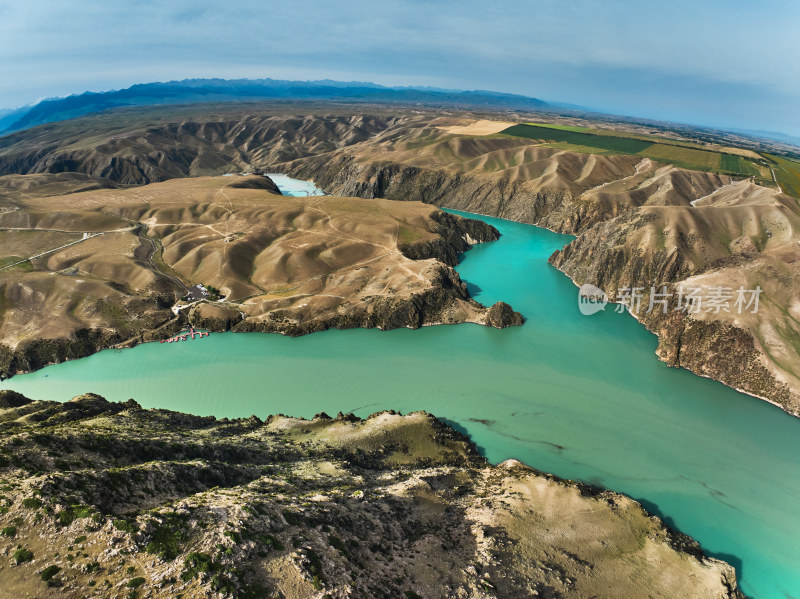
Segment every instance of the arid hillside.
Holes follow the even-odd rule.
[[[683,284],[730,289],[761,289],[759,313],[704,311],[638,315],[645,325],[660,336],[659,356],[673,366],[686,368],[773,402],[792,414],[800,414],[800,301],[797,293],[798,201],[769,179],[781,170],[771,154],[708,142],[708,153],[735,162],[743,156],[753,176],[734,176],[714,170],[692,170],[640,155],[572,145],[565,146],[502,133],[512,114],[499,118],[427,111],[376,109],[373,116],[365,116],[363,107],[337,107],[335,114],[318,111],[316,116],[299,116],[264,108],[194,108],[184,111],[120,111],[32,129],[0,139],[0,173],[63,173],[77,190],[82,184],[110,188],[180,177],[240,172],[278,171],[311,181],[336,196],[418,202],[506,218],[580,236],[550,261],[577,282],[598,284],[614,300],[620,288],[660,288],[667,284],[674,295]],[[167,250],[163,258],[183,276],[207,276],[212,243],[180,260]],[[186,238],[196,245],[198,231],[168,231],[167,217],[163,229],[171,241]],[[229,291],[243,297],[263,284],[249,279]],[[200,315],[204,322],[228,322],[231,312]],[[698,154],[683,138],[665,150]],[[624,132],[641,142],[642,130]],[[219,215],[203,212],[203,218],[213,220]],[[236,264],[249,264],[249,258],[236,258]],[[140,219],[132,211],[125,218]]]
[[[393,126],[398,121],[397,117],[350,115],[320,117],[314,116],[291,116],[255,109],[249,115],[225,105],[201,109],[188,107],[183,111],[149,109],[131,110],[85,117],[71,121],[37,127],[0,138],[0,175],[76,172],[125,184],[143,184],[181,177],[211,175],[248,171],[259,165],[270,165],[305,156],[316,155],[370,139],[375,134]],[[186,119],[186,111],[196,118]]]
[[[591,283],[603,289],[612,300],[621,300],[620,290],[640,288],[646,296],[642,312],[636,316],[660,338],[658,356],[672,366],[684,367],[775,403],[792,414],[800,415],[800,212],[798,199],[743,178],[685,169],[633,155],[601,155],[588,152],[570,152],[496,134],[485,135],[485,121],[479,134],[452,134],[450,127],[413,127],[402,133],[386,132],[365,143],[288,163],[286,170],[296,176],[311,179],[333,192],[364,197],[415,198],[437,205],[534,224],[579,237],[550,260],[578,284]],[[720,287],[729,299],[726,310],[706,303],[696,311],[676,310],[647,312],[650,288],[662,291],[665,284],[675,299],[681,287],[701,289],[705,297]],[[757,312],[735,308],[737,290],[760,290]]]
[[[491,467],[465,438],[427,413],[377,413],[364,420],[340,413],[334,420],[323,413],[309,421],[281,416],[230,421],[141,408],[133,400],[117,405],[91,393],[66,402],[33,402],[11,391],[0,392],[0,579],[4,597],[68,598],[122,596],[132,598],[181,597],[382,598],[504,597],[509,598],[739,598],[734,571],[729,564],[705,556],[694,540],[670,530],[629,497],[552,477],[511,460]]]
[[[76,175],[59,174],[0,177],[0,229],[3,252],[0,276],[2,314],[0,371],[6,376],[111,346],[163,338],[189,324],[214,330],[265,331],[296,335],[333,327],[417,327],[429,324],[471,322],[502,326],[521,323],[521,317],[502,303],[489,310],[473,301],[452,267],[470,244],[496,239],[498,232],[484,223],[452,216],[424,203],[368,200],[330,196],[305,198],[283,197],[268,177],[248,176],[177,179],[141,187],[117,188]],[[197,283],[215,291],[206,298],[178,301]]]

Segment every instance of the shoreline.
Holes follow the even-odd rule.
[[[650,511],[630,496],[607,488],[553,475],[511,457],[493,465],[481,453],[471,437],[425,410],[413,410],[403,414],[394,410],[383,409],[363,417],[340,413],[334,419],[322,412],[310,418],[273,414],[262,419],[256,416],[232,419],[196,416],[188,412],[157,409],[144,409],[132,399],[125,402],[110,402],[98,395],[87,393],[66,401],[34,401],[14,392],[0,391],[0,411],[26,414],[45,414],[59,418],[66,429],[76,424],[78,431],[85,420],[103,419],[107,426],[123,426],[116,434],[124,439],[130,432],[138,444],[148,447],[162,439],[167,430],[175,442],[175,435],[190,434],[195,430],[206,430],[207,442],[214,443],[238,444],[251,437],[258,438],[271,457],[276,439],[286,437],[293,448],[293,436],[321,435],[319,451],[328,445],[336,452],[329,456],[323,453],[315,457],[289,456],[290,469],[294,459],[306,464],[322,459],[332,460],[343,474],[349,472],[351,460],[356,460],[356,472],[362,480],[361,491],[351,494],[358,501],[349,508],[351,512],[363,505],[381,506],[398,492],[391,487],[382,493],[374,484],[375,480],[382,480],[386,468],[394,454],[404,450],[392,449],[391,441],[402,440],[409,434],[415,434],[423,444],[411,450],[411,461],[399,466],[402,480],[419,478],[419,482],[411,485],[400,483],[400,495],[411,492],[431,476],[450,477],[458,471],[461,477],[469,477],[480,489],[490,478],[504,495],[523,485],[538,489],[546,487],[550,498],[543,501],[558,513],[545,518],[545,525],[558,528],[560,519],[583,523],[588,509],[596,526],[595,514],[602,511],[607,533],[624,539],[629,527],[643,528],[650,549],[629,552],[624,560],[614,553],[590,552],[585,556],[598,566],[589,577],[582,566],[584,562],[567,553],[569,567],[577,581],[593,586],[594,575],[607,576],[618,567],[623,584],[646,585],[645,580],[659,580],[661,566],[654,568],[646,566],[653,550],[669,560],[670,580],[686,576],[688,580],[679,584],[698,584],[692,573],[702,575],[703,584],[718,585],[728,599],[745,599],[745,595],[738,588],[738,574],[731,564],[708,553],[696,540],[665,521],[662,515]],[[467,492],[468,531],[487,526],[505,526],[495,513],[512,513],[528,522],[527,527],[540,527],[539,520],[528,518],[530,498],[517,500],[510,504],[502,500],[499,507],[490,506],[487,512],[483,492]],[[148,530],[140,524],[138,515],[128,519],[135,531],[142,530],[131,537],[132,545],[125,538],[112,541],[102,532],[107,530],[113,535],[119,535],[120,527],[111,526],[106,516],[88,533],[98,545],[97,551],[102,551],[105,544],[130,546],[133,553],[142,552],[148,540]],[[103,501],[112,501],[117,494],[125,495],[125,485],[119,477],[111,495],[104,491],[101,498],[93,495],[92,486],[102,482],[108,463],[89,476],[87,486],[81,486],[84,506],[102,511]],[[151,483],[156,488],[169,483],[174,462],[165,455],[155,458],[149,454],[139,455],[135,444],[128,449],[134,460],[147,460],[136,468],[154,465]],[[200,488],[185,491],[179,500],[178,511],[193,513],[199,497],[203,506],[218,503],[213,489],[204,489],[202,482]],[[361,439],[366,435],[379,443],[387,443],[388,447],[359,449],[358,457],[341,454],[341,446],[350,438]],[[60,498],[63,489],[50,478],[85,476],[73,473],[48,475],[50,483],[42,486],[43,497],[51,497],[58,510],[68,509]],[[329,510],[342,501],[331,500],[334,491],[323,486],[322,496],[315,486],[301,485],[295,477],[293,486],[315,494],[312,503],[319,502]],[[253,481],[223,486],[223,496],[240,495],[245,505],[253,501],[251,486]],[[49,544],[72,543],[74,532],[67,527],[61,535],[57,526],[54,534],[48,529],[48,549],[35,549],[38,559],[48,550],[53,551]],[[39,425],[40,418],[13,426],[7,432],[12,436],[35,432]],[[454,503],[465,496],[454,482],[452,489],[445,485],[443,498]],[[10,507],[14,508],[29,487],[39,479],[28,474],[19,491],[20,496],[11,500]],[[30,527],[29,531],[13,542],[34,545],[39,528]],[[503,563],[508,557],[505,552],[497,552],[492,561],[500,568],[513,570],[512,562]],[[631,559],[642,563],[645,571],[632,576],[625,564]],[[340,523],[336,534],[358,534],[357,529],[351,529],[352,524]],[[145,520],[164,515],[152,507],[140,517]],[[197,485],[188,471],[182,475],[190,486]],[[478,543],[491,536],[473,532]],[[576,542],[566,534],[561,542],[569,544]],[[542,545],[546,556],[551,547],[546,540]],[[178,555],[191,549],[178,545]],[[560,508],[559,498],[572,500]],[[275,479],[271,470],[262,480]],[[216,467],[228,467],[224,457]],[[282,537],[286,534],[284,527],[280,527],[277,534]],[[258,498],[260,505],[269,500],[267,496]],[[252,559],[245,549],[242,560]],[[490,541],[482,550],[492,552]],[[721,580],[714,580],[712,573],[721,574]],[[139,565],[147,570],[150,560]],[[67,443],[65,457],[71,452]],[[284,511],[287,503],[279,501]],[[157,561],[152,565],[161,569]],[[79,581],[83,576],[76,571]],[[502,575],[503,583],[509,584]]]
[[[780,411],[793,418],[800,418],[800,414],[796,414],[787,410],[780,404],[766,397],[758,395],[728,384],[721,380],[705,374],[696,372],[690,368],[684,365],[676,366],[671,366],[661,359],[656,350],[655,353],[657,361],[666,364],[668,368],[674,368],[686,370],[695,376],[713,381],[738,392],[746,396],[760,400],[780,409]],[[629,310],[624,311],[630,316],[646,331],[654,336],[660,341],[659,335],[647,328],[636,314]],[[568,279],[578,290],[580,287],[572,278],[559,268],[551,265],[554,268]],[[608,299],[608,305],[620,305],[620,302],[615,302]],[[589,318],[592,316],[583,316]]]

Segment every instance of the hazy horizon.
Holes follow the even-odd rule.
[[[769,11],[745,2],[711,0],[700,5],[684,0],[662,5],[611,0],[604,2],[539,0],[522,5],[504,0],[490,5],[470,0],[457,3],[447,0],[432,6],[417,0],[389,1],[363,10],[357,2],[345,0],[337,4],[280,0],[264,6],[233,0],[222,6],[211,2],[178,0],[165,6],[150,0],[133,5],[110,5],[88,0],[53,6],[37,0],[25,4],[0,0],[0,74],[7,83],[0,91],[0,107],[15,108],[46,98],[125,88],[138,83],[200,78],[364,81],[387,86],[424,86],[468,90],[480,89],[519,94],[609,113],[730,129],[770,130],[800,137],[800,85],[796,26],[800,21],[800,5],[784,0],[773,2]]]

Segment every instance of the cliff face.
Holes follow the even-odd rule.
[[[442,207],[499,217],[524,223],[541,225],[558,232],[571,233],[589,224],[593,217],[589,214],[579,214],[577,206],[573,206],[571,193],[568,189],[550,190],[532,189],[523,182],[506,180],[448,171],[443,169],[400,164],[375,164],[358,162],[346,153],[332,158],[328,156],[289,163],[284,166],[287,173],[298,178],[312,179],[320,187],[334,193],[362,197],[397,199],[411,198]]]
[[[502,301],[488,309],[471,299],[465,285],[455,270],[430,258],[430,267],[421,272],[427,283],[427,288],[411,294],[399,294],[367,295],[341,309],[333,310],[306,310],[274,308],[265,313],[260,309],[253,311],[245,305],[243,315],[231,311],[221,318],[215,305],[201,303],[190,311],[189,320],[193,326],[213,331],[266,332],[297,336],[329,329],[376,328],[383,330],[402,328],[418,328],[431,325],[473,322],[499,328],[522,325],[524,317]],[[452,247],[446,246],[447,254],[453,252]]]
[[[319,187],[341,195],[395,199],[413,199],[440,206],[537,225],[560,233],[577,234],[595,225],[645,205],[688,205],[692,199],[702,197],[731,182],[727,176],[681,170],[635,156],[604,156],[570,153],[554,149],[527,145],[519,140],[505,139],[467,140],[413,129],[400,139],[382,140],[381,135],[374,141],[316,156],[290,161],[279,166],[284,171],[298,178],[314,180]]]
[[[672,366],[683,367],[774,403],[792,414],[800,415],[800,349],[795,341],[800,334],[800,310],[793,289],[800,288],[799,254],[800,210],[796,200],[773,190],[715,174],[687,171],[632,157],[566,156],[561,152],[506,147],[510,140],[471,141],[447,139],[427,145],[438,149],[415,154],[396,141],[381,144],[374,158],[361,146],[286,163],[287,173],[312,179],[324,188],[364,197],[415,198],[438,205],[542,226],[555,231],[579,235],[577,239],[553,255],[550,262],[579,284],[591,283],[606,291],[614,302],[621,288],[661,289],[665,284],[674,298],[681,286],[737,290],[758,288],[763,291],[758,312],[741,314],[730,303],[727,311],[706,310],[669,316],[643,311],[634,315],[661,340],[657,355]]]
[[[92,393],[64,402],[34,402],[12,391],[0,391],[0,475],[5,484],[0,501],[0,586],[6,596],[69,597],[203,597],[212,595],[296,599],[315,597],[552,597],[741,598],[732,566],[706,556],[694,540],[668,528],[629,497],[546,475],[512,460],[493,467],[480,457],[470,441],[429,414],[376,413],[365,420],[340,413],[335,419],[320,413],[312,421],[280,416],[231,420],[143,409],[133,400],[115,405]]]
[[[633,313],[647,328],[659,336],[658,356],[672,366],[683,367],[774,403],[792,414],[800,415],[800,355],[795,341],[798,334],[796,289],[800,288],[800,250],[800,211],[795,200],[774,192],[766,194],[748,182],[741,182],[736,204],[731,204],[722,193],[705,200],[703,206],[642,208],[591,228],[550,258],[551,263],[571,277],[578,286],[588,282],[606,291],[612,301],[619,301],[634,288],[641,288],[641,305],[634,303]],[[660,305],[650,306],[649,295],[651,288],[670,297],[667,315]],[[758,289],[758,305],[736,305],[740,288],[749,303]],[[698,289],[698,306],[689,311],[685,297]],[[715,295],[726,300],[713,305]]]

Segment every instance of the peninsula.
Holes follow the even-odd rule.
[[[284,197],[270,179],[261,175],[175,179],[138,187],[121,187],[106,180],[95,181],[74,173],[0,177],[0,233],[6,266],[0,269],[3,326],[0,330],[0,375],[6,377],[67,359],[83,357],[103,348],[167,339],[189,325],[213,331],[262,331],[296,335],[332,328],[375,327],[384,329],[470,322],[499,327],[522,324],[522,317],[501,301],[489,309],[472,300],[454,268],[459,254],[474,244],[498,239],[498,231],[483,222],[450,215],[423,203],[324,196]],[[188,287],[202,283],[217,291],[214,296],[193,298]]]

